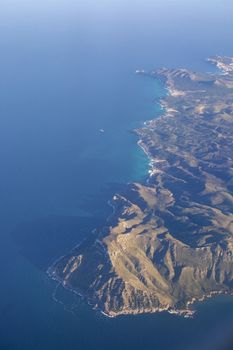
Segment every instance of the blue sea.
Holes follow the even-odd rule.
[[[233,298],[229,297],[219,297],[197,305],[198,314],[192,319],[186,319],[164,313],[160,314],[123,317],[109,319],[92,310],[81,300],[56,285],[46,274],[47,267],[56,259],[70,250],[96,227],[101,227],[111,210],[107,202],[119,188],[130,181],[145,181],[148,171],[148,159],[137,144],[137,137],[132,133],[133,129],[141,126],[145,120],[158,117],[161,111],[158,101],[166,92],[160,82],[135,74],[136,69],[148,70],[165,66],[172,67],[185,67],[195,70],[206,71],[215,70],[204,61],[210,55],[233,55],[233,16],[231,0],[172,0],[88,0],[84,1],[74,0],[2,0],[0,6],[0,226],[0,350],[92,350],[96,349],[131,350],[145,349],[161,350],[232,349]]]

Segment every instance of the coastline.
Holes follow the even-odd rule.
[[[119,316],[128,315],[150,314],[155,313],[167,312],[174,315],[181,316],[187,318],[191,318],[196,313],[188,307],[193,304],[199,300],[193,300],[186,303],[186,307],[180,310],[175,308],[174,309],[169,306],[152,308],[147,308],[140,310],[127,310],[115,313],[114,312],[108,313],[100,307],[96,307],[94,301],[90,299],[87,295],[83,294],[81,291],[71,287],[68,283],[64,283],[64,282],[55,272],[53,268],[56,264],[66,256],[64,255],[59,258],[48,268],[46,272],[49,277],[60,285],[65,289],[72,292],[78,296],[83,300],[85,300],[90,307],[95,310],[99,312],[106,317],[110,318],[114,318]],[[149,151],[147,146],[144,142],[141,136],[140,132],[141,128],[137,128],[132,130],[131,130],[137,137],[138,139],[136,143],[141,148],[148,160],[148,171],[146,177],[146,183],[149,184],[151,178],[155,174],[161,171],[157,168],[156,170],[155,164],[158,163],[163,162],[163,160],[153,158]],[[166,104],[164,104],[162,97],[157,99],[156,100],[162,110],[158,114],[155,119],[145,120],[143,123],[144,127],[150,128],[150,124],[159,119],[170,116],[168,112],[168,108]],[[114,217],[116,211],[114,203],[114,200],[117,199],[117,192],[110,201],[108,199],[108,204],[112,209],[112,213],[106,218],[106,222],[110,222],[112,217]],[[143,70],[135,73],[138,74],[155,79],[151,74]],[[170,94],[169,86],[165,85],[162,87],[167,91],[166,95]],[[72,250],[79,247],[86,239],[85,237],[81,242],[76,245]],[[98,232],[94,243],[98,243],[99,239],[99,235]],[[108,254],[106,249],[102,244],[101,247],[105,250],[105,254]],[[92,230],[97,232],[97,229]],[[109,261],[111,259],[108,257]],[[59,301],[53,299],[57,302]]]
[[[92,308],[96,309],[106,316],[111,318],[123,315],[132,315],[150,313],[168,312],[168,313],[188,318],[193,317],[196,311],[191,308],[195,303],[202,302],[217,295],[231,295],[233,294],[226,290],[213,290],[199,297],[190,299],[184,303],[184,308],[174,308],[168,305],[161,307],[155,307],[132,309],[123,308],[117,312],[111,311],[109,313],[100,308],[101,306],[97,308],[93,299],[73,288],[58,277],[52,269],[55,263],[48,270],[49,276],[61,283],[63,287],[68,289],[85,299]],[[157,158],[151,155],[147,144],[143,139],[143,129],[150,130],[151,124],[156,128],[156,120],[163,118],[172,118],[177,111],[168,107],[168,106],[162,98],[158,99],[163,112],[155,119],[144,121],[144,128],[135,129],[134,132],[138,137],[137,145],[143,150],[149,161],[148,177],[146,182],[149,183],[151,177],[161,171],[156,165],[157,164],[165,161],[165,160]],[[166,86],[168,95],[177,97],[186,95],[183,91],[175,90],[173,85],[168,82]],[[113,209],[112,214],[107,219],[107,223],[115,213],[115,209],[113,201],[117,193],[110,202],[109,200],[109,204]],[[109,253],[102,244],[101,246],[107,255]],[[98,234],[94,242],[98,244],[98,238]],[[149,75],[150,74],[142,72],[141,74]],[[62,260],[61,256],[57,261]],[[156,77],[151,75],[152,79]]]
[[[153,313],[167,311],[174,314],[180,314],[175,309],[169,311],[169,308],[164,308],[146,309],[139,312],[129,312],[116,314],[106,313],[102,308],[96,308],[93,301],[80,291],[72,287],[59,277],[54,270],[54,266],[67,255],[62,255],[53,262],[48,268],[46,273],[50,278],[58,283],[55,289],[56,290],[57,286],[61,286],[65,289],[72,292],[87,302],[88,305],[102,314],[107,317],[112,318],[122,315],[138,314],[149,313]],[[150,178],[154,174],[156,170],[153,165],[155,161],[149,153],[146,145],[140,137],[140,128],[136,128],[131,130],[132,133],[136,135],[138,139],[136,143],[141,149],[147,158],[148,160],[148,170],[145,176],[145,182],[149,184]],[[165,109],[162,103],[162,98],[155,98],[154,100],[160,106],[161,110],[155,118],[150,120],[146,120],[142,122],[142,125],[149,127],[149,123],[164,116],[163,112]],[[108,204],[112,209],[112,213],[106,218],[106,222],[109,222],[116,212],[114,201],[117,196],[117,192],[112,199],[108,200]],[[150,78],[155,79],[150,73],[143,70],[139,71],[136,71],[135,74],[145,76]],[[71,252],[76,249],[80,246],[85,242],[87,238],[85,238],[72,248]],[[98,232],[94,243],[97,243],[99,239],[99,235]],[[103,245],[100,246],[105,250],[106,255],[107,251]],[[95,228],[91,234],[94,234],[94,231],[98,231]],[[167,86],[163,86],[164,89],[167,90]],[[53,294],[54,301],[59,302],[54,298]],[[182,312],[186,312],[184,309]]]
[[[46,272],[49,278],[59,283],[55,288],[54,292],[56,293],[57,287],[61,286],[68,291],[72,292],[79,297],[84,301],[94,310],[99,312],[103,315],[108,318],[114,318],[122,316],[149,314],[167,312],[172,315],[187,318],[187,319],[192,318],[198,313],[193,307],[195,307],[195,304],[202,303],[212,298],[225,295],[228,296],[233,296],[233,293],[226,291],[212,291],[206,294],[199,298],[193,298],[185,303],[185,307],[180,309],[178,308],[172,308],[169,306],[152,308],[148,308],[137,310],[124,310],[117,312],[112,312],[108,313],[101,308],[96,306],[94,301],[90,299],[87,295],[83,294],[81,291],[71,287],[69,284],[65,283],[62,279],[57,276],[54,271],[52,272],[49,270],[53,267],[51,265]],[[60,302],[55,296],[53,293],[53,300],[56,302]],[[65,305],[62,303],[63,307]]]

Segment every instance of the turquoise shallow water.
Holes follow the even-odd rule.
[[[231,344],[229,325],[233,322],[233,302],[231,298],[221,297],[198,306],[199,313],[192,321],[165,314],[108,319],[92,311],[89,307],[62,290],[57,290],[58,298],[63,304],[54,302],[52,298],[55,285],[45,274],[45,269],[55,258],[67,252],[94,228],[101,226],[109,213],[108,199],[125,183],[132,181],[144,181],[148,168],[148,160],[136,143],[138,139],[129,131],[142,124],[144,120],[158,116],[159,108],[154,102],[154,98],[164,93],[163,88],[153,80],[135,75],[135,70],[140,68],[151,69],[162,66],[185,66],[197,70],[211,70],[203,58],[213,54],[233,55],[230,45],[233,36],[231,2],[170,0],[160,1],[99,1],[89,0],[84,4],[71,0],[51,0],[36,2],[10,0],[1,2],[0,61],[0,168],[0,257],[1,275],[0,298],[0,349],[7,350],[56,349],[60,350],[87,349],[170,349],[185,350],[214,348],[210,343],[222,344],[222,336]],[[64,305],[70,310],[73,302],[75,307],[75,315],[64,309]]]

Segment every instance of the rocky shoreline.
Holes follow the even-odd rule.
[[[85,240],[67,255],[55,262],[47,273],[64,286],[80,295],[95,309],[110,317],[115,317],[119,315],[164,312],[191,318],[195,312],[192,308],[194,304],[220,294],[232,294],[233,268],[233,214],[232,210],[233,196],[232,172],[233,162],[232,153],[233,135],[233,59],[218,57],[210,59],[212,63],[223,69],[224,74],[215,74],[194,73],[184,69],[171,70],[163,68],[153,72],[138,71],[138,74],[145,74],[165,82],[169,94],[160,100],[163,110],[161,116],[144,123],[144,127],[133,131],[139,136],[138,144],[148,157],[150,166],[147,184],[134,183],[126,185],[124,190],[114,196],[111,202],[113,213],[106,223],[106,227]]]

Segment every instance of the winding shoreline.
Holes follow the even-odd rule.
[[[166,88],[168,92],[166,99],[161,98],[157,99],[163,111],[156,119],[144,121],[144,127],[133,130],[138,138],[137,144],[143,151],[149,160],[149,167],[146,184],[131,183],[131,194],[124,196],[116,194],[108,204],[112,207],[112,212],[106,221],[109,225],[107,238],[100,231],[91,243],[86,258],[91,257],[100,270],[106,265],[107,273],[109,264],[116,275],[103,281],[105,289],[99,291],[106,294],[99,294],[93,286],[101,280],[102,274],[93,267],[93,271],[89,269],[88,263],[84,262],[84,271],[91,274],[90,285],[84,285],[84,292],[79,293],[79,288],[73,288],[69,281],[69,277],[82,263],[82,250],[72,257],[68,257],[68,261],[59,273],[64,274],[64,279],[57,275],[55,267],[63,258],[58,259],[47,271],[48,275],[59,282],[64,287],[74,292],[86,300],[92,308],[97,309],[106,316],[111,317],[134,314],[165,312],[189,318],[193,316],[195,312],[191,307],[196,303],[204,301],[217,295],[233,295],[230,286],[224,284],[218,275],[218,258],[219,254],[223,256],[223,273],[230,275],[228,271],[231,261],[233,243],[229,237],[225,250],[217,244],[207,244],[211,236],[204,223],[200,228],[203,232],[203,237],[193,246],[194,237],[186,237],[192,240],[188,246],[185,239],[176,235],[173,231],[169,232],[169,221],[167,228],[164,222],[160,220],[160,227],[156,226],[157,215],[172,215],[176,217],[169,208],[177,203],[180,212],[174,222],[174,226],[179,219],[184,223],[184,218],[192,219],[187,215],[194,207],[194,214],[201,212],[213,219],[217,223],[223,221],[223,215],[218,207],[203,204],[201,196],[195,203],[196,190],[191,187],[182,195],[182,187],[175,195],[169,187],[172,183],[187,184],[187,179],[196,186],[203,187],[198,182],[195,170],[199,172],[204,185],[212,186],[214,174],[197,169],[199,162],[202,158],[195,157],[190,149],[183,150],[183,145],[179,138],[186,136],[186,130],[202,139],[202,134],[199,127],[199,122],[204,124],[204,132],[209,124],[205,125],[202,117],[205,106],[201,99],[205,100],[207,92],[199,87],[212,82],[219,77],[198,75],[184,69],[174,70],[160,69],[158,75],[167,76]],[[152,249],[160,256],[160,245],[164,244],[166,255],[161,263],[150,256],[150,261],[145,255],[145,248],[142,233],[153,242]],[[190,221],[186,235],[196,234],[195,222]],[[216,194],[228,191],[216,180],[215,188]],[[186,86],[192,86],[195,91],[186,88],[185,92],[179,87],[182,79],[186,80]],[[118,283],[119,293],[111,295],[111,289],[110,284]],[[177,172],[167,176],[167,171],[174,168],[172,156],[176,159]],[[185,103],[189,105],[191,121],[186,118]],[[126,292],[128,299],[121,304],[122,291]],[[137,193],[139,200],[131,201],[132,192]],[[217,102],[215,108],[228,108],[223,103]],[[207,141],[210,134],[206,137],[207,143],[204,147],[208,150],[213,141]],[[183,134],[179,132],[179,123],[183,122]],[[174,129],[178,134],[178,138],[172,138]],[[156,72],[152,72],[150,76],[157,80]],[[178,280],[178,286],[172,282],[175,276]],[[190,284],[187,290],[182,278]],[[133,278],[134,284],[128,283],[127,278]],[[227,88],[231,87],[231,81],[226,80]],[[117,222],[115,226],[111,223],[116,216]],[[190,135],[185,142],[189,148]],[[122,264],[122,270],[118,270],[118,262]],[[94,254],[101,250],[101,257]],[[188,126],[194,120],[194,128]],[[147,288],[147,284],[152,285],[151,291]],[[218,124],[218,119],[214,125],[216,131]],[[150,220],[153,209],[155,217]],[[137,71],[141,74],[150,75],[145,72]],[[148,274],[149,270],[153,276],[153,280]],[[220,232],[226,228],[219,226]],[[122,278],[119,285],[117,277]],[[197,275],[199,279],[199,286],[196,281]],[[166,144],[166,138],[172,142]],[[132,256],[131,246],[135,250]],[[141,254],[141,262],[137,254]],[[216,264],[210,262],[217,259]],[[192,290],[192,282],[196,289]],[[68,268],[68,278],[65,272]],[[76,248],[81,247],[82,241]],[[145,275],[140,274],[143,269]],[[215,152],[212,159],[215,161]],[[200,81],[200,85],[194,85]],[[162,136],[165,135],[165,143]],[[203,275],[207,274],[203,281]],[[193,203],[191,208],[189,202]],[[84,248],[84,257],[86,252]]]

